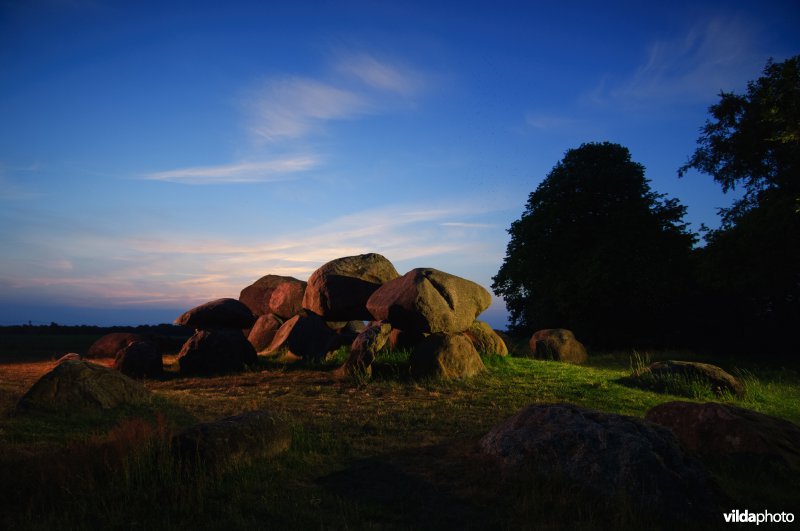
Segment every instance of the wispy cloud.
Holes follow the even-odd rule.
[[[740,90],[744,81],[753,77],[763,65],[765,58],[758,50],[758,36],[751,26],[738,18],[715,18],[692,28],[677,38],[652,42],[646,60],[635,72],[623,79],[606,78],[592,91],[584,96],[587,102],[597,105],[620,105],[628,108],[656,103],[669,104],[680,102],[696,103],[710,100],[722,90]]]
[[[573,127],[578,124],[578,120],[569,117],[550,114],[542,114],[530,112],[525,117],[525,121],[528,126],[545,131],[560,130]]]
[[[336,67],[339,72],[353,77],[372,88],[407,96],[420,92],[426,83],[423,75],[417,71],[404,65],[394,64],[377,58],[370,54],[361,52],[341,57]]]
[[[267,80],[257,91],[252,103],[254,123],[251,127],[252,134],[263,141],[271,142],[302,137],[318,128],[324,123],[331,120],[345,120],[367,113],[370,109],[370,105],[364,96],[356,92],[317,80],[299,77],[287,77]]]
[[[288,231],[280,235],[253,240],[216,240],[184,232],[168,233],[163,229],[149,235],[123,236],[97,233],[66,237],[59,229],[49,228],[47,234],[26,234],[31,247],[12,260],[0,257],[0,295],[26,294],[33,298],[76,304],[118,306],[122,305],[187,306],[218,297],[236,297],[242,288],[266,273],[291,275],[304,280],[322,264],[334,258],[368,252],[379,252],[391,260],[401,271],[420,266],[441,267],[459,275],[457,267],[451,270],[446,264],[464,264],[476,260],[495,261],[500,250],[488,249],[485,240],[477,240],[466,232],[446,228],[486,226],[472,221],[490,211],[489,207],[464,200],[461,204],[395,204],[348,214],[302,230]],[[52,259],[41,260],[42,252]]]
[[[151,173],[146,175],[146,179],[188,184],[249,183],[255,182],[276,181],[292,178],[292,174],[309,170],[318,165],[319,161],[317,157],[309,155],[303,155],[287,158],[254,162],[243,162],[217,166],[191,167]]]

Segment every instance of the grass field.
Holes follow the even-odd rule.
[[[669,522],[648,522],[640,515],[599,511],[581,504],[569,490],[553,485],[514,482],[498,476],[475,448],[475,442],[493,426],[530,403],[567,402],[605,411],[642,417],[653,405],[672,400],[720,400],[800,423],[800,376],[795,368],[718,359],[705,359],[741,376],[747,384],[747,398],[705,396],[701,390],[689,389],[693,397],[668,395],[622,385],[634,362],[631,351],[591,356],[588,365],[580,366],[518,358],[483,357],[489,371],[477,377],[459,382],[415,382],[407,377],[408,353],[384,353],[375,363],[371,381],[337,380],[332,371],[347,357],[344,350],[326,363],[310,367],[261,360],[259,366],[241,374],[213,377],[182,378],[176,373],[174,354],[165,357],[169,372],[162,378],[143,382],[157,397],[155,408],[119,411],[102,416],[10,418],[15,402],[36,379],[55,365],[42,346],[2,344],[13,363],[0,363],[0,502],[0,527],[17,528],[268,529],[593,529],[601,527],[669,528]],[[262,408],[271,410],[291,423],[294,442],[288,454],[233,467],[218,475],[176,466],[168,451],[168,434],[178,427]],[[800,499],[797,477],[766,470],[762,478],[715,462],[706,465],[737,509],[786,511]],[[691,353],[639,353],[652,359],[693,359]],[[86,350],[73,335],[76,344],[60,350]],[[26,360],[19,349],[39,354]]]

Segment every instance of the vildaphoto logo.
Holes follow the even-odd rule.
[[[793,513],[784,512],[776,513],[771,513],[767,511],[757,512],[750,512],[748,509],[743,511],[736,509],[727,513],[723,513],[724,519],[726,523],[754,523],[758,525],[762,523],[792,523],[795,519]]]

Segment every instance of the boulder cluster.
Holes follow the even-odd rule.
[[[209,373],[235,370],[255,360],[256,353],[268,356],[282,354],[308,361],[318,361],[344,345],[351,346],[351,356],[341,369],[344,374],[369,373],[377,352],[386,346],[412,349],[411,370],[414,377],[467,377],[484,369],[478,351],[507,355],[509,351],[502,339],[486,324],[475,320],[491,303],[490,293],[481,286],[466,279],[431,268],[415,268],[401,276],[390,261],[378,253],[337,258],[319,267],[306,282],[288,276],[266,275],[242,290],[239,299],[219,299],[190,310],[177,319],[174,323],[197,328],[197,332],[184,346],[179,357],[181,373]]]

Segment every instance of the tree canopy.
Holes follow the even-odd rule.
[[[495,294],[504,298],[509,310],[512,330],[529,333],[538,329],[559,327],[572,329],[581,340],[595,347],[631,346],[656,343],[673,334],[680,320],[680,309],[676,307],[677,294],[688,289],[690,254],[694,239],[682,220],[686,209],[675,199],[669,199],[651,190],[642,165],[632,161],[628,148],[606,142],[585,144],[567,152],[530,196],[522,217],[513,223],[508,231],[511,237],[504,261],[492,284]]]
[[[780,63],[768,62],[761,78],[748,84],[746,94],[721,93],[719,102],[708,109],[711,117],[702,129],[696,150],[679,172],[682,176],[691,168],[711,176],[727,191],[742,185],[746,194],[730,208],[722,210],[722,226],[706,235],[707,246],[697,251],[698,279],[705,292],[707,313],[717,322],[718,335],[726,337],[725,343],[749,349],[779,350],[792,344],[790,335],[800,321],[800,55]]]

